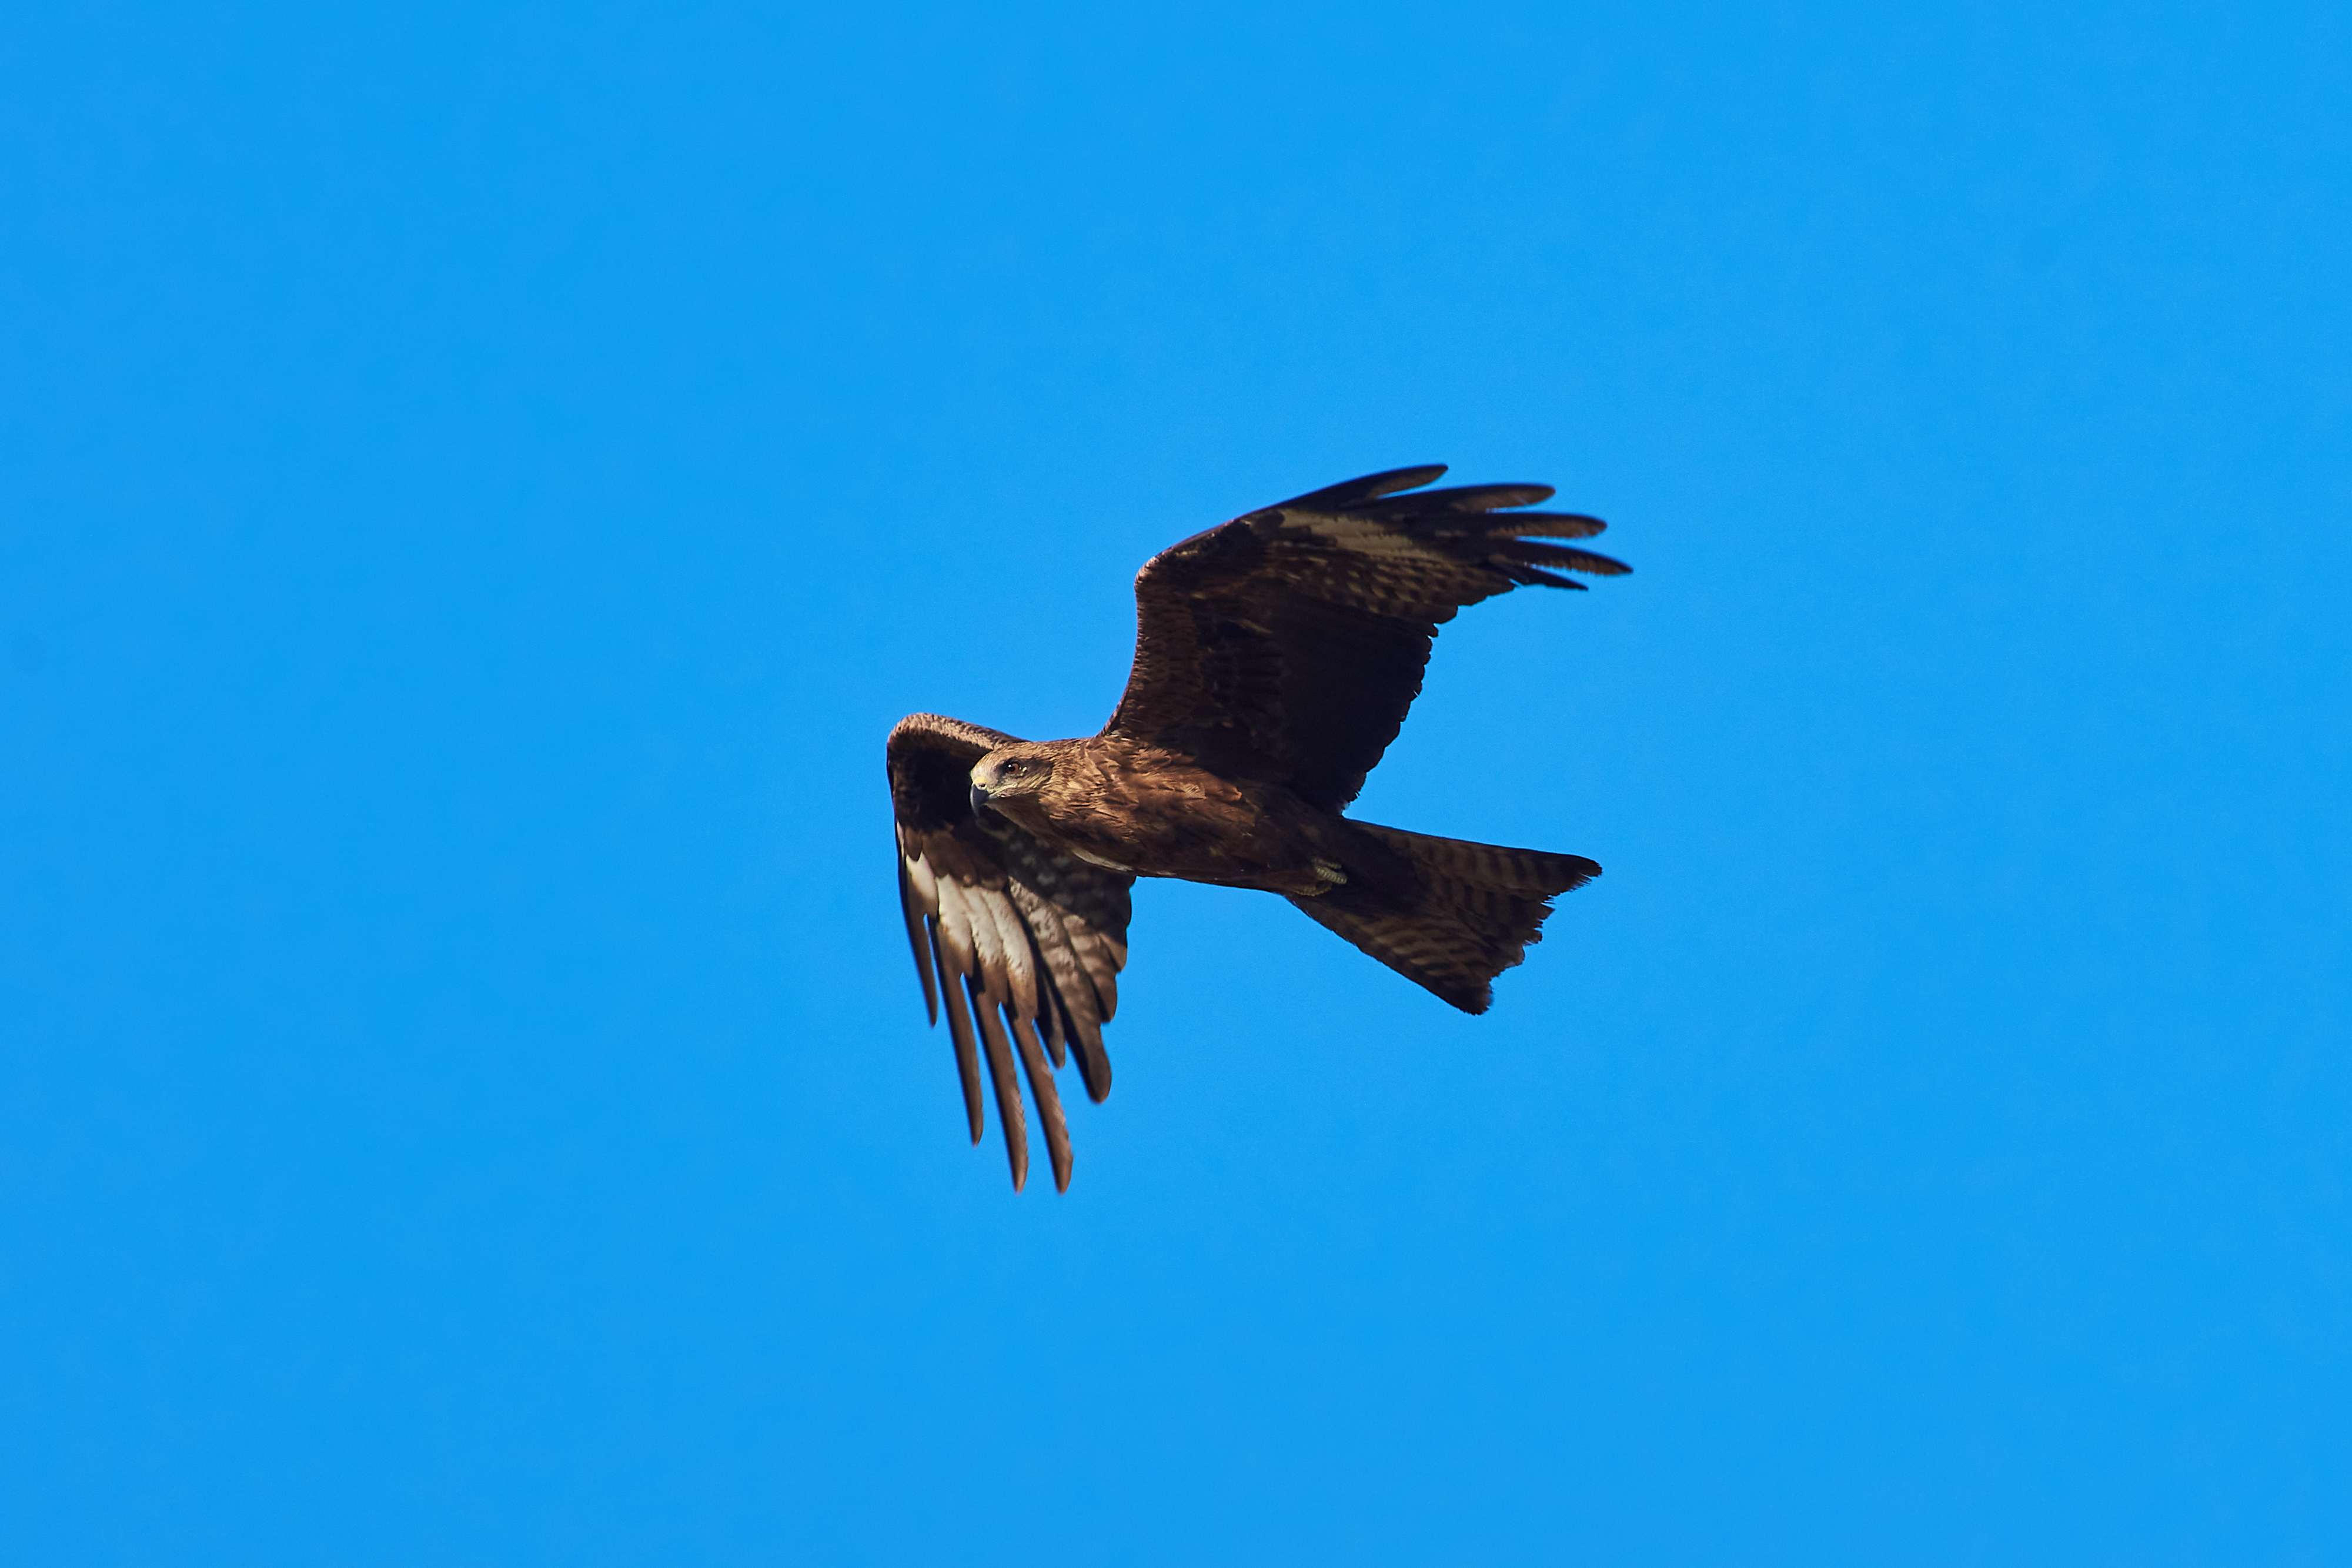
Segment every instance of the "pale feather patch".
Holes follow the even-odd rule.
[[[995,925],[1002,960],[1013,989],[1009,998],[1023,1016],[1035,1017],[1039,1005],[1036,977],[1032,963],[1029,932],[1013,904],[1002,890],[988,890],[982,894],[983,904]]]
[[[1090,864],[1122,874],[1137,874],[1131,868],[1073,845],[1066,847],[1069,853]]]
[[[909,879],[919,900],[919,906],[924,913],[937,915],[939,908],[937,880],[925,857],[919,855],[902,855],[902,861],[908,869]]]
[[[968,906],[966,891],[950,878],[936,883],[940,894],[937,938],[951,970],[959,977],[972,973],[974,967],[974,938],[972,915]]]
[[[1286,520],[1352,553],[1378,557],[1408,558],[1442,565],[1453,565],[1454,560],[1447,553],[1418,540],[1394,528],[1371,519],[1340,514],[1291,513],[1285,513]]]

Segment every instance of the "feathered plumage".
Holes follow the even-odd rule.
[[[1088,739],[1032,743],[954,719],[917,713],[893,728],[887,747],[906,925],[933,1021],[944,998],[972,1140],[982,1136],[981,1061],[985,1057],[1016,1188],[1026,1179],[1027,1148],[1016,1055],[1036,1103],[1058,1188],[1069,1181],[1070,1146],[1052,1071],[1072,1055],[1097,1102],[1110,1087],[1101,1029],[1114,1013],[1135,876],[1165,876],[1276,892],[1349,942],[1466,1012],[1486,1009],[1494,976],[1521,959],[1558,895],[1600,873],[1582,857],[1438,839],[1353,821],[1339,815],[1399,730],[1419,688],[1437,629],[1464,607],[1520,585],[1582,588],[1564,572],[1622,574],[1623,564],[1568,544],[1605,526],[1584,515],[1525,510],[1554,493],[1540,484],[1423,489],[1445,471],[1434,465],[1369,476],[1252,512],[1161,551],[1139,573],[1137,651],[1127,690],[1106,728]]]

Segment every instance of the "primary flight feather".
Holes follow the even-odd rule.
[[[1568,573],[1623,574],[1623,563],[1557,540],[1590,538],[1605,526],[1591,517],[1527,509],[1554,494],[1541,484],[1426,488],[1446,470],[1430,465],[1363,476],[1249,513],[1160,552],[1137,576],[1138,640],[1130,679],[1111,720],[1093,737],[1034,743],[962,721],[919,712],[893,727],[887,747],[906,926],[933,1022],[944,1003],[972,1141],[983,1136],[983,1061],[1018,1189],[1027,1176],[1026,1119],[1014,1060],[1034,1099],[1057,1188],[1067,1188],[1072,1156],[1053,1072],[1074,1056],[1090,1098],[1101,1102],[1111,1083],[1101,1029],[1114,1014],[1135,877],[1158,876],[1274,892],[1374,958],[1468,1013],[1486,1010],[1496,974],[1519,962],[1550,911],[1549,899],[1600,874],[1585,857],[1423,836],[1343,817],[1417,696],[1437,628],[1464,607],[1524,584],[1582,589]]]

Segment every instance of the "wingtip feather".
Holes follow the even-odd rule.
[[[1331,511],[1361,506],[1386,497],[1431,484],[1447,472],[1447,465],[1437,464],[1407,466],[1362,476],[1296,497],[1276,504],[1276,509],[1293,507],[1310,511]]]
[[[1072,1151],[1066,1121],[1052,1071],[1045,1061],[1035,1033],[1025,1019],[1016,1014],[1010,1019],[1012,1030],[1046,1143],[1056,1192],[1067,1190],[1072,1166]]]
[[[928,1025],[935,1028],[939,1020],[939,1003],[932,969],[935,955],[928,921],[931,918],[920,910],[902,851],[897,862],[903,915],[911,950],[924,997]]]
[[[967,981],[994,1092],[1001,1133],[1004,1141],[1015,1191],[1020,1190],[1026,1179],[1028,1158],[1024,1110],[1013,1063],[1013,1051],[1004,1030],[998,1000],[991,994],[977,990]]]
[[[949,1030],[956,1059],[960,1086],[965,1107],[971,1141],[976,1146],[984,1136],[984,1114],[982,1103],[978,1058],[971,1019],[963,1003],[962,993],[946,974],[945,956],[938,938],[935,921],[927,921],[940,988],[946,992]]]

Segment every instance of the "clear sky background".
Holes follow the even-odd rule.
[[[2352,26],[2342,5],[1706,5],[1100,13],[1068,8],[35,6],[0,39],[0,1523],[23,1564],[1016,1563],[2326,1563],[2352,1559]],[[1581,595],[1519,593],[1455,624],[1361,814],[1417,829],[1586,852],[1605,864],[1480,1019],[1460,1017],[1265,896],[1141,885],[1108,1105],[1074,1104],[1075,1189],[1010,1193],[999,1148],[966,1146],[947,1039],[926,1029],[893,903],[882,737],[919,707],[1043,737],[1092,730],[1124,683],[1139,562],[1219,518],[1363,470],[1432,460],[1468,480],[1550,480],[1637,570]]]

